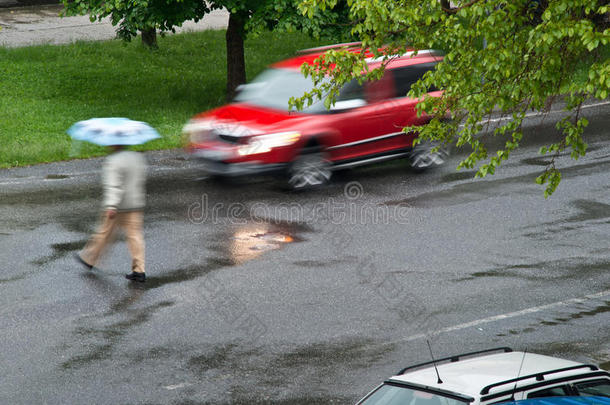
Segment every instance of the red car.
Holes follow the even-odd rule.
[[[427,71],[433,69],[442,58],[436,51],[421,51],[415,56],[410,53],[392,60],[387,66],[382,79],[360,85],[356,79],[348,83],[341,89],[333,107],[326,109],[322,100],[300,111],[289,111],[288,101],[291,96],[299,97],[312,88],[311,79],[303,77],[299,68],[305,62],[311,64],[331,46],[303,51],[298,56],[274,64],[248,84],[243,86],[232,103],[197,115],[183,128],[189,139],[187,150],[202,162],[205,171],[213,175],[230,176],[276,172],[284,174],[290,187],[296,189],[320,185],[329,181],[333,170],[347,168],[406,156],[417,171],[443,163],[446,152],[419,145],[413,149],[414,134],[407,134],[401,131],[406,125],[425,125],[430,118],[425,116],[417,117],[415,106],[418,100],[405,97],[411,86]],[[371,57],[368,62],[373,69],[382,62]],[[430,96],[439,96],[441,91],[429,91]]]

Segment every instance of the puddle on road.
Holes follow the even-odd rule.
[[[540,156],[539,157],[527,158],[521,160],[521,163],[528,165],[545,167],[549,165],[551,163],[551,159],[548,157],[544,156],[544,157]]]
[[[600,305],[590,310],[580,312],[571,314],[570,313],[569,318],[564,322],[568,322],[573,319],[580,319],[584,317],[590,316],[594,316],[600,314],[610,312],[610,301],[604,301],[604,305]],[[558,320],[560,319],[555,319]]]
[[[298,368],[319,367],[342,367],[348,365],[351,367],[364,367],[382,360],[387,355],[395,350],[395,344],[390,344],[382,346],[376,345],[374,341],[369,339],[347,339],[341,342],[321,343],[316,343],[300,347],[291,352],[283,353],[273,361],[272,369],[286,369],[298,372]]]
[[[610,268],[610,260],[604,260],[592,261],[591,257],[572,257],[551,261],[527,264],[520,264],[504,266],[499,266],[493,269],[471,273],[463,277],[458,278],[451,280],[454,282],[461,282],[493,277],[508,278],[537,282],[555,280],[579,280],[591,276],[597,276]]]
[[[604,301],[604,303],[593,308],[567,314],[553,318],[553,320],[543,320],[535,324],[531,324],[524,328],[519,330],[512,329],[505,333],[496,334],[499,337],[504,337],[508,335],[517,335],[534,332],[541,326],[555,326],[568,323],[574,320],[586,317],[593,317],[597,315],[610,312],[610,301]]]
[[[447,183],[465,180],[474,180],[475,178],[476,171],[461,171],[457,172],[454,172],[443,176],[440,180],[441,183]]]
[[[610,204],[608,204],[592,200],[580,199],[572,200],[570,204],[579,211],[569,217],[548,222],[525,226],[521,227],[524,237],[547,240],[555,240],[557,233],[573,231],[582,231],[582,229],[597,225],[610,223]]]
[[[59,182],[56,187],[45,189],[6,194],[2,195],[2,205],[15,206],[31,205],[38,206],[49,206],[55,204],[60,204],[64,206],[69,203],[83,201],[89,199],[93,199],[99,201],[100,188],[96,185],[87,185],[75,187]]]
[[[7,278],[1,279],[0,280],[0,284],[9,283],[20,280],[25,279],[26,275],[24,274],[20,275]]]
[[[257,258],[267,252],[280,249],[287,244],[299,242],[305,240],[298,234],[312,231],[310,227],[302,223],[279,222],[267,222],[257,221],[257,223],[251,223],[239,226],[230,231],[220,232],[208,247],[215,255],[205,258],[203,263],[180,268],[148,277],[145,288],[150,289],[161,287],[168,284],[177,283],[193,280],[204,276],[216,270],[226,267],[236,266]],[[206,239],[204,243],[210,243],[210,239]]]
[[[213,369],[220,369],[229,365],[232,358],[238,350],[237,344],[228,344],[213,348],[210,352],[203,354],[191,357],[188,362],[188,367],[198,374],[202,374]],[[240,352],[240,357],[244,355],[244,353]]]
[[[198,379],[224,381],[240,374],[246,380],[239,387],[230,384],[231,397],[227,400],[226,404],[250,404],[254,403],[277,404],[306,404],[353,403],[353,399],[328,396],[322,392],[313,397],[305,390],[297,390],[290,399],[286,399],[281,387],[286,387],[286,381],[290,381],[297,386],[307,386],[323,384],[318,374],[329,380],[341,378],[345,370],[367,369],[373,364],[382,362],[396,350],[396,346],[392,344],[379,346],[374,340],[359,338],[348,338],[333,342],[322,342],[310,344],[275,348],[273,352],[245,349],[243,345],[230,343],[194,349],[186,361],[186,367]],[[219,401],[213,403],[222,404],[226,402]]]
[[[553,155],[541,155],[534,157],[521,159],[520,163],[533,166],[539,166],[546,167],[551,163]],[[601,146],[593,146],[589,145],[587,148],[587,154],[597,150],[601,149]],[[565,152],[557,155],[557,157],[565,157],[570,156],[570,153]]]
[[[56,174],[47,174],[49,175],[45,176],[45,179],[50,180],[56,180],[69,178],[71,177],[70,175]]]
[[[148,290],[158,288],[170,284],[179,283],[196,279],[204,276],[215,270],[218,270],[224,267],[228,267],[233,265],[233,262],[227,259],[213,258],[209,258],[205,263],[176,269],[156,275],[151,276],[147,276],[146,283],[141,287]]]
[[[238,226],[227,232],[224,232],[217,236],[216,243],[209,248],[217,252],[222,259],[230,261],[232,265],[239,265],[257,258],[266,252],[280,249],[288,244],[300,242],[304,241],[300,234],[313,231],[308,225],[301,223],[296,223],[284,221],[263,220],[258,220],[254,222]]]
[[[78,250],[84,247],[88,239],[82,239],[82,240],[71,242],[51,244],[51,248],[53,249],[53,254],[31,261],[31,263],[40,266],[45,265],[51,262],[59,259],[70,253]]]
[[[610,217],[610,204],[601,203],[596,201],[580,199],[573,202],[574,206],[581,211],[580,213],[571,217],[566,220],[568,222],[581,222],[591,220],[598,220],[605,219]]]
[[[308,395],[297,397],[278,399],[273,399],[268,396],[263,394],[257,395],[248,394],[244,392],[236,395],[232,395],[233,398],[229,402],[213,403],[216,405],[248,405],[255,404],[280,405],[317,405],[340,404],[346,404],[352,402],[354,402],[347,398],[334,396],[327,396],[313,397]],[[204,403],[201,405],[207,405],[212,403]]]
[[[228,252],[236,265],[253,259],[259,256],[263,253],[267,251],[280,249],[285,244],[301,241],[294,236],[278,231],[273,230],[268,226],[255,226],[249,229],[241,229],[235,232],[234,236],[230,237]]]
[[[77,354],[62,363],[61,366],[64,370],[75,369],[112,358],[114,351],[114,347],[123,340],[126,335],[134,328],[145,323],[159,310],[174,305],[174,302],[168,301],[161,302],[144,308],[135,309],[129,312],[128,318],[108,325],[78,326],[73,333],[78,337],[77,341],[81,343],[80,348],[88,349],[83,353]],[[93,322],[101,322],[100,319],[94,319]]]

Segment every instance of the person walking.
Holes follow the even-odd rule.
[[[145,247],[142,229],[143,219],[143,212],[145,205],[145,195],[146,161],[142,154],[134,151],[126,150],[123,145],[113,145],[109,147],[114,151],[105,159],[102,172],[103,194],[103,209],[101,223],[97,231],[90,239],[82,251],[76,254],[76,258],[89,269],[93,268],[99,260],[105,250],[112,242],[117,228],[122,228],[125,232],[127,244],[132,259],[131,272],[125,276],[129,280],[141,282],[145,282]]]
[[[125,276],[129,280],[142,282],[146,281],[145,268],[145,249],[142,228],[145,200],[146,160],[142,154],[125,149],[127,145],[138,145],[161,137],[156,130],[144,122],[117,117],[95,118],[75,123],[67,131],[74,141],[83,141],[110,147],[112,152],[105,160],[102,173],[103,191],[103,208],[101,222],[97,231],[89,240],[83,250],[75,255],[77,260],[90,269],[96,265],[104,251],[113,240],[114,234],[118,227],[125,231],[128,247],[132,259],[131,272]]]

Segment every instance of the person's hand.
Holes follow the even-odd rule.
[[[112,209],[108,209],[106,210],[106,214],[108,218],[109,219],[114,219],[116,215],[116,210]]]

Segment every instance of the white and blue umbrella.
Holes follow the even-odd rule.
[[[77,122],[66,131],[74,140],[85,141],[104,146],[117,145],[139,145],[160,137],[156,130],[146,123],[139,121],[135,121],[125,118],[95,118]]]

